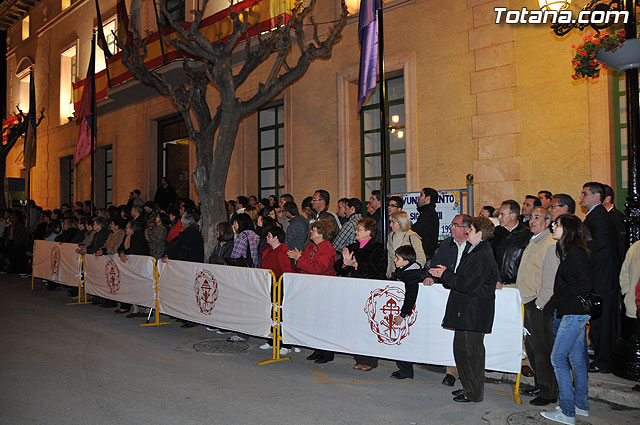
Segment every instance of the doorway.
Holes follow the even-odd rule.
[[[158,158],[158,176],[167,178],[171,186],[175,187],[178,198],[189,198],[190,169],[189,164],[189,145],[190,141],[187,129],[181,116],[177,115],[158,121],[158,128],[159,153]]]

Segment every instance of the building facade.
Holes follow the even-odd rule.
[[[549,25],[495,24],[495,6],[538,9],[538,1],[474,0],[393,0],[385,2],[385,61],[391,130],[388,155],[391,192],[418,191],[427,185],[441,190],[465,188],[467,173],[475,176],[475,209],[507,199],[521,199],[544,189],[578,198],[583,182],[596,180],[617,188],[617,204],[624,204],[626,137],[624,78],[609,70],[593,81],[571,80],[572,44],[579,44],[583,35],[576,31],[562,38],[553,35]],[[360,114],[357,109],[359,54],[357,8],[351,16],[331,59],[314,62],[303,78],[280,94],[266,107],[241,121],[226,187],[226,197],[291,193],[299,200],[322,187],[335,197],[368,197],[371,190],[378,187],[380,171],[380,128],[376,92]],[[28,75],[34,69],[38,109],[44,107],[46,116],[38,129],[37,163],[32,172],[32,198],[43,207],[56,208],[63,202],[90,199],[90,161],[83,160],[76,169],[72,162],[79,128],[73,121],[74,90],[85,77],[89,61],[92,31],[97,25],[94,0],[44,0],[36,3],[7,29],[7,116],[14,115],[18,103],[23,111],[28,108]],[[138,187],[146,200],[153,197],[161,176],[168,176],[181,193],[198,199],[189,175],[195,169],[195,149],[176,110],[170,101],[132,79],[113,86],[99,102],[95,184],[97,206],[126,203],[130,191]],[[322,35],[340,16],[340,0],[318,1],[314,15]],[[99,1],[106,35],[116,27],[116,0]],[[24,177],[20,159],[22,144],[17,144],[7,159],[7,177]],[[157,31],[152,1],[141,1],[142,30]],[[241,98],[252,94],[269,71],[265,65],[242,85]],[[187,17],[198,1],[167,1],[168,8]],[[225,8],[226,0],[209,2],[208,17]],[[214,87],[209,90],[210,105],[217,105]],[[165,64],[168,74],[180,64]]]

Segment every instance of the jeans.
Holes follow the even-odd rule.
[[[588,411],[588,372],[589,364],[588,359],[585,327],[590,317],[589,315],[566,315],[562,317],[551,355],[551,361],[554,368],[558,385],[560,404],[563,414],[570,417],[575,417],[575,407]]]

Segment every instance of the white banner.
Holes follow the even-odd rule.
[[[458,189],[456,190],[438,190],[439,198],[435,208],[439,218],[439,240],[442,240],[450,236],[450,229],[451,223],[455,216],[462,213],[462,194],[463,190]],[[416,222],[419,216],[417,203],[420,192],[411,192],[394,195],[402,197],[403,201],[403,211],[407,212],[412,223]]]
[[[430,287],[420,286],[415,311],[399,326],[392,323],[393,317],[399,314],[404,298],[404,283],[397,282],[286,273],[284,277],[284,291],[282,329],[283,343],[334,351],[429,364],[455,366],[452,349],[454,332],[441,327],[449,291],[438,285]],[[521,303],[518,291],[512,287],[496,291],[496,311],[492,333],[485,336],[484,343],[486,350],[486,369],[514,373],[520,372],[522,352],[522,336],[523,328]]]
[[[268,270],[226,266],[170,260],[160,266],[159,292],[160,312],[178,318],[261,337],[268,337],[271,326],[271,287],[272,277]]]
[[[50,241],[36,240],[33,258],[33,277],[45,279],[66,285],[73,286],[78,286],[78,281],[80,273],[80,255],[76,253],[77,245],[73,244],[54,242]]]
[[[121,261],[117,255],[109,255],[97,256],[88,254],[84,258],[84,264],[87,293],[116,301],[150,307],[154,306],[155,298],[154,284],[153,259],[147,256],[128,255],[126,263]]]

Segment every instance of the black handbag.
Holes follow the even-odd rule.
[[[250,248],[249,238],[247,236],[247,247],[245,257],[235,258],[223,258],[227,265],[240,267],[244,267],[253,268],[254,266]]]
[[[602,314],[602,298],[599,294],[591,292],[585,295],[579,295],[577,296],[581,303],[586,314],[590,315],[592,320],[598,319]]]

